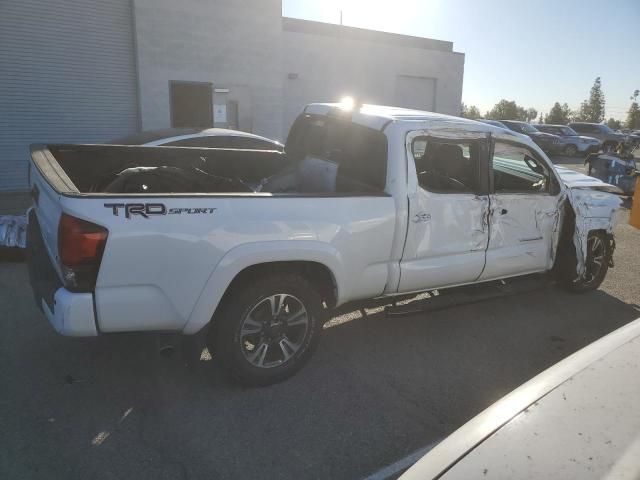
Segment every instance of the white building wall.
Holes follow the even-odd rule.
[[[237,100],[239,107],[239,125],[241,129],[276,138],[282,138],[282,95],[281,0],[133,0],[136,31],[136,46],[139,75],[140,112],[143,130],[170,127],[170,101],[169,84],[170,80],[201,82],[211,82],[214,89],[229,89],[229,93],[219,93],[213,100],[214,105],[217,101]]]
[[[366,103],[409,107],[456,115],[460,113],[464,64],[464,54],[453,52],[451,43],[434,41],[409,37],[408,45],[401,42],[408,37],[343,27],[326,25],[285,18],[283,31],[284,125],[286,130],[306,104],[313,102],[337,101],[344,95],[351,95]],[[287,30],[287,22],[293,23],[297,31]],[[418,47],[424,41],[425,46],[433,44],[431,49]]]

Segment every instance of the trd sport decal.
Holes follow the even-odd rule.
[[[105,203],[103,207],[111,209],[114,216],[119,216],[120,212],[124,210],[124,216],[128,219],[135,215],[139,215],[145,218],[149,218],[150,216],[184,214],[213,214],[216,208],[167,208],[163,203],[129,203],[125,204],[121,203]]]

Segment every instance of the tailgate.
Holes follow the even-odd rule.
[[[63,286],[62,282],[54,267],[51,259],[44,244],[42,234],[39,223],[35,215],[35,210],[29,211],[29,218],[27,234],[27,243],[26,252],[29,277],[35,300],[37,306],[42,310],[42,301],[45,301],[50,311],[54,311],[54,296],[56,291]]]
[[[29,215],[29,222],[37,220],[42,240],[42,246],[46,251],[59,276],[60,274],[57,258],[58,246],[58,225],[62,212],[61,197],[54,189],[49,182],[49,174],[47,167],[43,167],[41,160],[37,155],[44,155],[39,151],[32,150],[32,158],[29,171],[29,183],[32,200],[32,211],[35,215]],[[47,162],[55,161],[52,156]],[[48,168],[52,168],[50,163],[48,163]]]

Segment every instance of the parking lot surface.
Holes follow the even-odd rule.
[[[216,478],[315,478],[360,479],[446,435],[510,390],[585,345],[640,316],[640,232],[625,224],[617,228],[616,264],[599,291],[583,295],[567,294],[550,285],[517,294],[440,310],[395,317],[379,312],[326,328],[318,352],[298,375],[282,384],[260,389],[245,389],[229,385],[217,367],[215,356],[192,370],[185,367],[178,352],[168,359],[156,353],[161,342],[156,335],[118,335],[87,339],[58,337],[34,305],[24,263],[0,263],[0,377],[3,385],[0,400],[0,478],[131,479]]]

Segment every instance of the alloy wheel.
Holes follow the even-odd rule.
[[[603,240],[598,236],[590,236],[587,242],[587,258],[586,265],[585,284],[588,284],[594,281],[600,273],[604,265],[606,249]]]
[[[572,156],[576,155],[577,151],[577,147],[574,145],[568,145],[565,150],[566,155],[568,156]]]
[[[304,305],[297,297],[284,293],[272,295],[261,300],[250,310],[241,323],[240,328],[240,345],[245,359],[254,366],[260,368],[269,368],[281,365],[290,360],[302,347],[308,332],[310,320],[307,310]]]

